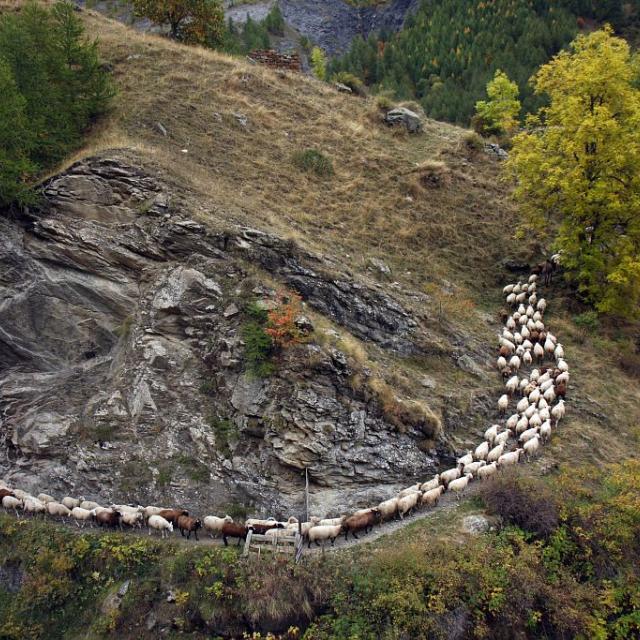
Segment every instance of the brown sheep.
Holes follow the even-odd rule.
[[[189,515],[188,511],[183,509],[164,509],[159,511],[157,515],[159,515],[165,519],[170,522],[175,526],[177,526],[179,517],[184,515],[185,516]]]
[[[499,350],[499,355],[506,358],[510,357],[512,353],[510,349],[506,346],[502,345]]]
[[[177,526],[179,529],[182,536],[184,537],[184,531],[187,531],[187,539],[189,539],[192,532],[194,533],[195,539],[197,542],[198,540],[197,530],[203,526],[201,520],[188,516],[184,515],[180,515],[177,519]]]
[[[117,527],[120,523],[121,514],[117,511],[113,511],[105,509],[96,513],[95,518],[98,525],[99,526]]]
[[[226,522],[222,526],[221,533],[223,540],[225,546],[228,546],[227,538],[230,537],[238,538],[238,546],[240,545],[240,541],[246,539],[247,533],[247,527],[233,523]]]
[[[567,384],[563,381],[555,386],[555,391],[556,397],[561,398],[566,398],[567,388]]]
[[[3,488],[1,489],[0,490],[0,503],[3,498],[8,496],[15,497],[15,496],[14,492],[8,489]]]
[[[377,509],[372,509],[369,512],[357,515],[353,515],[345,519],[343,526],[345,534],[345,540],[347,540],[349,532],[351,532],[354,538],[358,539],[357,532],[362,531],[366,533],[373,529],[373,525],[379,522],[380,518],[380,511]]]
[[[271,525],[260,524],[256,523],[249,525],[247,528],[252,530],[254,533],[263,535],[269,530],[276,528],[284,528],[284,525],[282,523],[274,521]]]

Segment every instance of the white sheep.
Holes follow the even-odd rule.
[[[569,369],[568,365],[564,359],[562,359],[557,362],[557,368],[562,372],[567,372],[570,370]]]
[[[13,492],[16,498],[23,500],[33,498],[33,496],[27,492],[23,490],[19,489],[14,489]]]
[[[460,477],[461,473],[460,469],[457,467],[446,470],[440,474],[440,482],[446,487],[449,482]]]
[[[121,516],[120,521],[125,524],[132,527],[141,527],[144,520],[144,517],[142,511],[136,511],[120,511]]]
[[[506,340],[513,341],[514,339],[514,337],[512,333],[505,327],[502,331],[502,335]]]
[[[537,408],[535,404],[530,404],[525,411],[523,415],[529,420],[537,413]]]
[[[36,497],[41,503],[46,504],[50,502],[54,502],[55,500],[53,497],[44,493],[40,493]]]
[[[516,294],[512,292],[508,296],[507,294],[506,300],[507,304],[512,305],[515,303],[516,299]]]
[[[505,295],[510,294],[513,290],[515,286],[515,284],[508,284],[503,288],[503,292]]]
[[[541,438],[543,442],[547,442],[551,437],[552,429],[549,420],[546,420],[540,427],[539,433]]]
[[[559,343],[558,343],[555,348],[554,353],[554,357],[558,360],[563,359],[564,357],[564,350],[561,344]]]
[[[520,418],[519,413],[514,413],[516,414],[513,414],[507,419],[506,424],[506,428],[509,430],[514,430]]]
[[[398,508],[398,503],[399,499],[397,497],[393,497],[380,503],[377,507],[380,512],[381,520],[385,520],[396,516]]]
[[[498,400],[498,410],[500,415],[503,415],[506,411],[508,407],[509,401],[509,397],[507,394],[503,394]]]
[[[569,382],[570,376],[568,372],[564,371],[557,376],[555,380],[556,384],[567,383]]]
[[[79,506],[84,509],[91,510],[100,507],[100,506],[97,502],[88,500],[83,500],[80,504]]]
[[[486,457],[489,451],[489,444],[486,440],[476,447],[473,454],[476,460],[482,460],[486,459]]]
[[[461,493],[465,490],[468,484],[473,478],[473,473],[466,473],[464,476],[453,481],[449,484],[448,489],[449,491],[453,491],[456,495],[456,498],[459,503],[459,497]]]
[[[13,496],[6,496],[2,498],[2,506],[6,509],[11,509],[15,511],[18,518],[18,509],[23,509],[23,500]]]
[[[414,493],[410,494],[403,497],[398,500],[398,515],[402,518],[415,507],[418,503],[422,495],[419,491]]]
[[[503,453],[505,445],[502,443],[496,446],[490,450],[487,456],[487,462],[489,463],[496,462]]]
[[[420,483],[417,483],[400,491],[397,496],[399,498],[405,497],[405,496],[420,490]]]
[[[528,282],[531,283],[535,283],[538,279],[538,275],[536,274],[531,274],[528,279]]]
[[[513,434],[513,431],[510,429],[503,432],[502,432],[495,438],[494,443],[495,446],[507,444],[506,443]]]
[[[538,332],[542,332],[545,331],[545,326],[543,322],[540,320],[538,319],[534,321],[535,323],[535,328]]]
[[[528,318],[532,318],[533,316],[535,311],[532,305],[530,304],[529,304],[526,310],[526,314]]]
[[[515,429],[516,435],[518,435],[525,431],[528,427],[528,419],[526,416],[522,416],[519,420],[517,424]]]
[[[148,519],[148,527],[149,535],[151,535],[152,528],[161,532],[161,537],[163,538],[168,535],[173,531],[173,524],[161,516],[156,514],[152,514]]]
[[[528,299],[529,305],[534,305],[536,304],[538,299],[536,294],[534,291],[529,297]],[[532,316],[534,312],[532,310]]]
[[[527,296],[527,292],[525,291],[522,292],[516,295],[516,302],[518,303],[522,303],[526,300]]]
[[[538,435],[538,427],[534,427],[526,430],[520,434],[519,439],[520,443],[524,443]]]
[[[496,464],[499,467],[514,465],[518,463],[523,453],[523,449],[520,448],[508,453],[503,454],[498,460]]]
[[[532,457],[536,455],[539,449],[540,445],[540,437],[537,433],[536,436],[524,443],[523,447],[524,451],[528,457]]]
[[[545,339],[544,345],[544,349],[546,353],[553,354],[555,350],[555,344],[550,340],[548,336]]]
[[[556,423],[558,423],[564,418],[566,409],[565,408],[565,404],[563,399],[560,399],[558,403],[551,409],[551,413],[552,417],[556,420]]]
[[[203,519],[203,525],[206,530],[210,532],[211,538],[221,533],[222,527],[225,523],[232,523],[233,519],[229,515],[225,515],[223,518],[209,515]]]
[[[554,386],[554,380],[550,378],[544,379],[541,377],[539,382],[540,386],[539,387],[541,392],[543,393]]]
[[[318,522],[318,526],[331,526],[342,525],[347,516],[339,516],[341,517],[322,519]]]
[[[486,463],[483,459],[469,464],[464,467],[463,472],[463,476],[469,473],[474,474],[482,467],[486,465]]]
[[[444,486],[440,485],[439,487],[431,489],[423,493],[420,500],[421,505],[433,506],[437,505],[440,496],[445,490]]]
[[[514,343],[508,340],[501,336],[499,339],[500,343],[500,345],[506,348],[510,353],[514,352],[516,347]]]
[[[553,387],[549,387],[544,393],[544,397],[547,402],[552,403],[553,403],[556,397],[555,391]]]
[[[532,427],[540,427],[543,421],[539,413],[535,412],[529,419],[529,426]]]
[[[485,431],[484,436],[485,440],[491,444],[492,444],[497,436],[500,429],[500,425],[494,424]]]
[[[547,420],[550,420],[551,416],[550,410],[546,406],[541,408],[540,407],[538,415],[543,422]],[[543,397],[542,399],[545,403],[545,406],[546,404],[546,402]]]
[[[518,281],[514,286],[514,287],[512,290],[512,292],[517,294],[521,292],[522,286],[522,285],[521,281]]]
[[[71,514],[71,510],[64,505],[55,501],[51,501],[46,504],[46,509],[49,514],[53,516],[69,517]]]
[[[275,518],[271,517],[266,519],[250,518],[245,521],[245,526],[248,527],[254,525],[273,526],[277,522]]]
[[[31,497],[24,500],[23,509],[25,512],[34,513],[45,513],[46,509],[45,504],[40,501],[37,498]]]
[[[96,510],[89,510],[83,509],[79,507],[75,507],[71,509],[71,517],[76,521],[76,525],[84,527],[84,524],[92,519],[95,515]]]
[[[529,330],[525,323],[525,325],[521,327],[520,334],[522,335],[523,339],[528,339],[531,335]]]
[[[66,496],[62,499],[61,503],[69,509],[71,510],[76,507],[79,507],[84,498],[78,498],[78,499]]]
[[[499,356],[497,360],[496,365],[498,370],[501,371],[507,367],[507,362],[505,357],[501,356]]]
[[[526,377],[523,377],[519,384],[519,389],[522,393],[529,386],[530,382]],[[527,395],[529,394],[524,394]]]
[[[506,321],[506,327],[511,331],[515,329],[516,327],[516,322],[513,316],[509,316]]]
[[[538,361],[542,361],[544,358],[545,352],[543,347],[538,343],[536,343],[533,348],[533,354]]]
[[[516,332],[514,335],[514,343],[517,345],[521,345],[523,341],[523,337],[520,332]],[[516,355],[518,355],[518,348],[516,348]]]
[[[493,462],[489,464],[478,469],[477,476],[480,479],[484,479],[496,473],[497,469],[497,462]]]
[[[522,359],[524,364],[528,366],[532,364],[533,360],[531,353],[528,349],[523,355]]]
[[[463,467],[468,464],[472,462],[473,462],[473,456],[471,452],[468,452],[468,453],[458,458],[456,461],[457,464],[462,466]],[[423,488],[424,485],[421,485],[420,490],[424,491],[435,487],[431,487],[431,486],[426,489]]]
[[[545,310],[547,305],[546,301],[544,298],[540,298],[537,303],[536,307],[539,312],[544,313]]]
[[[519,383],[519,379],[517,375],[515,375],[508,379],[508,380],[505,385],[508,393],[511,394],[515,393],[515,392],[518,388]]]
[[[294,536],[296,532],[301,532],[302,536],[306,536],[309,530],[317,525],[317,520],[316,522],[312,517],[309,522],[305,522],[297,524],[291,524],[286,526],[285,529],[278,529],[276,528],[267,530],[267,534],[270,531],[287,531],[289,536],[290,535]]]
[[[157,515],[162,511],[167,509],[164,507],[152,506],[148,506],[143,509],[143,514],[146,519],[147,519],[153,515]]]
[[[519,401],[516,406],[516,410],[520,413],[524,413],[527,409],[529,406],[529,401],[527,397],[522,397]]]
[[[537,404],[541,396],[541,393],[539,389],[535,388],[529,393],[528,398],[529,402],[533,404]]]
[[[440,486],[439,479],[439,474],[436,474],[432,479],[421,484],[420,489],[423,492],[425,492]],[[467,455],[471,456],[471,460],[472,462],[472,457],[470,453]]]

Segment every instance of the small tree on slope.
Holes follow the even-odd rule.
[[[548,94],[550,104],[528,119],[528,131],[516,136],[507,166],[517,179],[515,195],[520,204],[524,220],[521,233],[530,231],[542,239],[554,236],[554,247],[563,251],[562,262],[568,277],[576,282],[580,293],[600,311],[630,318],[640,316],[640,92],[636,87],[635,67],[626,41],[613,36],[611,28],[607,27],[599,31],[578,36],[568,51],[563,51],[539,70],[532,80],[537,94]]]
[[[487,101],[478,101],[475,106],[476,112],[474,119],[474,126],[481,134],[511,134],[517,127],[521,104],[518,98],[519,92],[517,84],[509,80],[508,76],[501,70],[497,70],[493,79],[487,83]]]

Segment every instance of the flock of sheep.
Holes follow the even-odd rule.
[[[0,482],[0,498],[5,509],[32,514],[40,513],[74,520],[79,527],[94,521],[98,526],[142,528],[146,524],[150,535],[155,529],[163,538],[176,528],[189,539],[192,533],[198,541],[198,530],[203,528],[213,536],[221,536],[226,546],[230,537],[244,541],[250,531],[272,537],[302,535],[307,545],[334,542],[342,533],[347,540],[350,532],[356,540],[360,532],[368,532],[376,524],[395,518],[401,518],[419,508],[436,506],[444,491],[452,492],[458,498],[474,478],[483,479],[490,477],[503,467],[517,464],[522,458],[535,456],[565,415],[565,396],[570,375],[562,346],[543,323],[546,299],[537,297],[537,274],[533,272],[526,283],[520,282],[503,287],[507,304],[516,310],[504,313],[505,325],[501,333],[497,367],[506,383],[506,392],[498,400],[498,412],[503,418],[513,403],[516,410],[501,424],[494,424],[486,430],[483,441],[473,450],[458,458],[456,466],[438,474],[429,480],[415,484],[373,507],[359,510],[351,515],[328,519],[310,518],[309,522],[299,522],[293,516],[283,523],[273,519],[249,519],[242,524],[235,523],[231,517],[206,516],[201,520],[192,516],[184,509],[115,504],[105,507],[83,498],[66,497],[59,501],[44,493],[35,496]],[[527,376],[522,374],[523,366],[534,366]],[[553,363],[543,366],[546,357]]]

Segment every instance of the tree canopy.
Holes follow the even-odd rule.
[[[147,18],[156,24],[169,26],[171,37],[193,44],[208,44],[213,46],[222,43],[224,35],[224,13],[219,0],[133,0],[133,5],[136,15]]]
[[[82,24],[70,3],[61,2],[48,9],[31,3],[18,13],[8,13],[0,17],[0,110],[0,205],[29,200],[28,182],[39,170],[61,159],[68,151],[79,143],[88,124],[106,108],[113,91],[108,75],[100,66],[96,43],[85,38]]]
[[[476,102],[476,128],[482,133],[509,134],[513,132],[518,124],[518,118],[521,107],[518,97],[519,91],[517,84],[509,80],[508,76],[502,70],[497,70],[494,77],[487,85],[487,93],[488,99]]]
[[[528,119],[527,130],[515,137],[508,165],[518,181],[515,193],[524,217],[524,230],[553,240],[555,247],[562,252],[562,262],[569,278],[576,282],[580,294],[600,311],[628,317],[640,316],[640,94],[637,83],[637,68],[626,41],[613,35],[610,27],[585,35],[578,36],[568,51],[563,51],[538,71],[532,81],[537,94],[549,96],[549,104]]]

